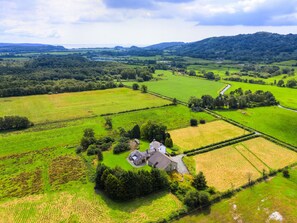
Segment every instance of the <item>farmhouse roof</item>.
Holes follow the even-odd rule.
[[[153,166],[160,169],[166,169],[166,167],[172,163],[176,163],[176,162],[166,155],[158,151],[156,151],[156,152],[152,154],[152,155],[149,159],[149,161],[151,164]]]

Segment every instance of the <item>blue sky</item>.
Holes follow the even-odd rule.
[[[259,31],[267,31],[281,33],[297,33],[297,0],[169,0],[49,0],[0,0],[0,42],[33,42],[57,44],[74,44],[130,45],[147,45],[160,42],[173,41],[179,41],[190,42],[213,36],[232,35],[242,33],[253,33]]]

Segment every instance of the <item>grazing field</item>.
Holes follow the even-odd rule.
[[[191,78],[187,76],[173,75],[171,71],[156,70],[156,76],[161,78],[157,81],[151,81],[143,83],[148,86],[148,90],[156,93],[180,100],[184,102],[188,102],[188,101],[191,96],[195,96],[200,98],[203,95],[211,95],[215,97],[219,95],[219,91],[224,88],[225,84],[219,82],[211,81],[206,80],[198,78]],[[125,84],[132,86],[133,82],[128,82]],[[161,74],[164,76],[157,76]]]
[[[114,89],[82,92],[76,93],[68,93],[48,95],[43,95],[19,97],[3,98],[0,99],[0,116],[11,115],[27,116],[33,123],[44,123],[48,122],[66,120],[85,117],[91,117],[97,115],[116,112],[149,107],[165,105],[170,103],[170,102],[148,94],[143,94],[138,91],[134,91],[126,88]]]
[[[78,145],[82,136],[84,128],[94,128],[97,137],[111,133],[104,129],[104,117],[96,117],[92,118],[89,118],[72,121],[47,124],[35,126],[27,130],[0,134],[0,156],[30,151],[50,147],[72,145]],[[214,120],[214,117],[202,112],[196,113],[191,111],[185,106],[177,105],[179,106],[168,106],[164,107],[115,115],[111,115],[114,130],[116,130],[120,127],[123,127],[127,129],[131,128],[137,123],[140,125],[149,120],[160,122],[167,126],[169,130],[189,126],[189,122],[190,118],[203,119],[208,122]]]
[[[253,128],[257,130],[272,136],[278,139],[291,144],[297,146],[297,139],[296,135],[297,133],[296,129],[297,123],[297,112],[290,111],[276,107],[261,107],[257,108],[243,110],[229,111],[216,111],[221,115],[234,120],[242,124]]]
[[[10,223],[15,222],[29,223],[30,222],[41,222],[45,223],[56,222],[78,222],[82,223],[99,222],[142,222],[155,221],[181,208],[182,204],[174,195],[164,192],[151,195],[144,198],[140,198],[129,202],[120,203],[114,202],[109,199],[102,194],[96,194],[93,189],[94,185],[90,183],[82,185],[78,185],[66,191],[55,192],[50,194],[33,195],[17,199],[0,202],[0,218],[2,222]]]
[[[245,190],[240,192],[233,197],[222,201],[213,205],[207,210],[195,213],[185,217],[175,222],[183,223],[198,222],[204,223],[215,222],[227,223],[232,222],[296,222],[297,216],[297,168],[290,170],[290,178],[285,178],[280,174],[267,182],[263,182]],[[281,217],[282,220],[275,219],[275,217]]]
[[[297,109],[297,89],[288,88],[266,85],[250,84],[238,82],[228,82],[233,86],[229,89],[227,93],[234,90],[238,88],[242,88],[244,91],[247,90],[255,91],[257,90],[270,91],[276,98],[280,103],[281,105],[292,108]]]
[[[160,218],[178,210],[182,205],[180,201],[174,196],[167,192],[162,192],[128,202],[114,202],[100,193],[95,193],[94,188],[94,183],[90,182],[96,167],[92,163],[93,157],[88,157],[89,162],[81,156],[76,155],[73,148],[54,148],[52,149],[46,149],[4,157],[1,158],[0,163],[1,172],[0,179],[0,222],[10,223],[15,222],[124,222],[155,221]]]
[[[226,140],[241,136],[241,135],[248,134],[249,132],[222,120],[217,120],[219,121],[215,121],[208,123],[204,124],[200,124],[196,127],[190,127],[179,129],[173,130],[169,132],[172,138],[174,143],[185,151],[192,149],[197,148],[211,144]]]
[[[196,163],[196,172],[202,171],[205,175],[209,186],[213,186],[219,190],[222,191],[235,187],[235,188],[247,183],[249,179],[254,180],[260,177],[265,169],[266,173],[273,169],[278,169],[297,162],[297,153],[282,147],[260,137],[253,139],[205,153],[197,155],[193,157]]]

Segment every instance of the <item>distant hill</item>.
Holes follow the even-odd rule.
[[[37,52],[41,52],[58,51],[62,51],[67,50],[62,46],[57,46],[45,44],[18,43],[0,43],[0,53],[20,53]]]
[[[264,32],[259,32],[254,34],[243,34],[234,36],[214,37],[191,43],[184,44],[177,48],[176,47],[172,48],[173,54],[181,56],[187,56],[206,59],[223,59],[228,60],[251,61],[276,61],[293,59],[297,59],[297,35],[290,34],[286,35]]]
[[[165,43],[161,43],[152,45],[145,47],[144,48],[144,49],[149,50],[165,50],[169,48],[172,49],[178,47],[179,47],[185,44],[184,42],[163,42]]]

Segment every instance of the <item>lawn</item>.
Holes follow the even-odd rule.
[[[297,109],[297,89],[288,88],[276,87],[278,86],[265,85],[251,84],[236,82],[229,82],[232,86],[227,92],[227,93],[234,90],[238,88],[242,88],[244,90],[252,90],[253,92],[257,90],[270,91],[276,98],[280,103],[282,105],[288,107]]]
[[[190,127],[179,129],[173,130],[169,132],[173,140],[174,144],[180,147],[184,151],[197,148],[211,144],[230,139],[244,135],[249,133],[247,131],[222,120],[218,120],[204,124],[200,124],[196,127]]]
[[[260,107],[258,108],[248,109],[244,110],[228,111],[229,110],[223,111],[216,111],[221,115],[234,120],[244,125],[248,126],[272,136],[278,139],[291,144],[297,146],[296,128],[297,124],[297,112],[290,111],[276,107]]]
[[[296,222],[297,216],[297,168],[290,170],[291,177],[288,179],[279,174],[269,181],[258,184],[239,193],[233,197],[222,201],[213,205],[207,210],[184,217],[176,222],[185,223],[195,222],[210,223],[220,222],[224,223],[235,222],[281,222],[271,219],[273,213],[278,212],[284,222]]]
[[[205,153],[197,155],[193,157],[196,163],[196,172],[202,171],[205,175],[209,186],[213,186],[220,191],[224,191],[231,188],[235,188],[247,183],[249,177],[254,180],[260,177],[264,168],[267,174],[270,170],[282,168],[297,162],[297,153],[282,147],[260,137],[253,139]]]
[[[65,122],[47,124],[35,126],[27,130],[23,131],[12,132],[4,134],[0,134],[0,157],[6,155],[30,151],[45,148],[59,146],[74,146],[79,144],[84,129],[89,128],[93,128],[97,137],[109,134],[111,133],[104,128],[104,117],[95,117],[93,118],[88,118]],[[160,122],[167,126],[169,130],[189,126],[189,121],[191,118],[204,119],[208,122],[214,120],[214,117],[202,112],[196,113],[192,112],[185,106],[177,105],[179,106],[170,106],[121,114],[111,116],[114,130],[116,130],[120,127],[127,129],[132,128],[137,123],[140,125],[149,120]]]
[[[118,88],[116,89],[102,90],[73,93],[68,93],[48,95],[41,95],[20,97],[2,98],[0,100],[0,116],[15,115],[25,116],[35,123],[44,123],[48,122],[66,120],[85,117],[90,117],[102,114],[111,113],[130,110],[169,104],[170,102],[148,94],[143,94],[139,91],[135,91],[125,88]]]
[[[215,97],[219,94],[220,90],[222,90],[226,84],[218,82],[205,80],[204,79],[178,75],[172,75],[172,71],[157,70],[155,76],[162,80],[155,81],[151,81],[143,83],[148,86],[148,90],[156,93],[180,100],[184,102],[188,102],[188,101],[191,96],[195,96],[200,98],[203,95],[211,95]],[[125,82],[125,84],[132,86],[133,82]],[[164,76],[157,76],[161,74]]]

